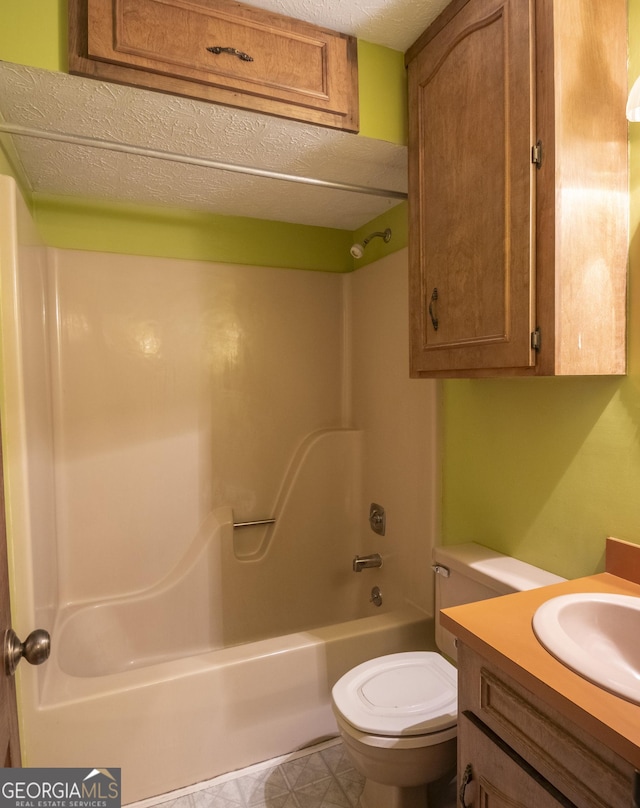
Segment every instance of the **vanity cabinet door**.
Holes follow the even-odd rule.
[[[535,361],[531,340],[534,323],[531,213],[533,201],[532,128],[532,3],[519,0],[469,0],[445,27],[438,31],[408,65],[410,94],[410,238],[411,372],[476,368],[531,367]]]
[[[467,771],[471,777],[465,787],[461,784],[461,804],[469,808],[575,808],[574,804],[564,797],[478,721],[462,714],[459,721],[458,754],[459,780]]]
[[[463,643],[458,642],[459,708],[465,720],[459,725],[458,739],[459,749],[473,749],[480,726],[486,736],[493,739],[493,746],[503,750],[507,756],[519,761],[555,794],[562,794],[569,804],[585,808],[629,808],[633,791],[634,767],[618,755],[601,739],[587,732],[544,700],[530,692],[498,666],[490,662]],[[469,761],[461,754],[458,761],[460,778]],[[523,797],[529,793],[528,786],[518,793]]]

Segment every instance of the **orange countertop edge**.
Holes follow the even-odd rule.
[[[559,595],[582,592],[613,593],[640,596],[640,546],[607,539],[607,572],[527,591],[442,610],[440,614],[441,624],[462,642],[499,667],[519,683],[577,725],[604,743],[635,767],[640,769],[640,706],[605,691],[567,668],[542,647],[532,629],[532,615],[542,603]]]

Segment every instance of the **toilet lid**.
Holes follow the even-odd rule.
[[[457,719],[457,670],[437,652],[410,652],[383,656],[358,665],[342,677],[335,685],[332,691],[334,705],[348,723],[364,733],[388,736],[408,736],[430,734],[455,726]]]

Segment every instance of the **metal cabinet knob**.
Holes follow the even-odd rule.
[[[32,665],[39,665],[46,661],[50,654],[51,641],[49,633],[41,628],[30,632],[23,644],[12,629],[8,629],[5,633],[4,640],[4,665],[6,675],[11,676],[15,673],[18,664],[23,657]]]

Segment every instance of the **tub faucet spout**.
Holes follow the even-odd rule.
[[[353,572],[360,572],[366,568],[378,568],[382,566],[382,559],[379,553],[375,553],[367,556],[362,556],[356,555],[353,561]]]

